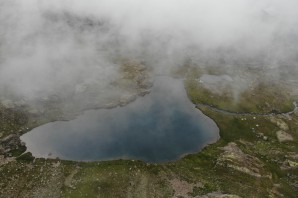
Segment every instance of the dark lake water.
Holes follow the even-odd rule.
[[[157,77],[154,82],[154,85],[151,93],[123,107],[119,107],[111,109],[90,110],[70,121],[57,121],[40,126],[25,134],[20,138],[26,143],[27,149],[36,157],[55,158],[83,161],[122,159],[137,159],[149,162],[160,162],[176,160],[183,155],[200,151],[205,146],[209,143],[215,142],[219,137],[219,130],[216,124],[209,118],[196,109],[194,105],[188,100],[182,81],[168,77]]]

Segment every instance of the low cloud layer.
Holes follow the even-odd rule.
[[[199,63],[207,63],[238,66],[236,65],[255,64],[260,66],[281,67],[286,64],[297,68],[298,38],[298,1],[294,0],[190,0],[186,1],[180,0],[128,0],[124,1],[116,0],[87,0],[83,1],[75,0],[0,0],[0,95],[4,93],[18,94],[28,98],[45,96],[62,92],[66,89],[71,89],[78,83],[96,82],[104,87],[117,77],[118,65],[117,60],[121,58],[134,58],[143,61],[157,72],[166,72],[170,69],[182,64],[186,58],[191,58]]]

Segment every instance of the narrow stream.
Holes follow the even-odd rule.
[[[196,104],[197,109],[198,108],[202,107],[206,107],[212,110],[213,111],[221,113],[226,115],[237,116],[268,116],[285,115],[290,115],[294,113],[298,108],[296,100],[294,103],[293,101],[293,106],[294,106],[293,110],[288,112],[282,112],[264,113],[257,113],[239,112],[234,112],[222,109],[217,108],[208,104]]]

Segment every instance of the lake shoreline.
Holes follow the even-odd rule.
[[[180,86],[176,86],[184,89],[182,90],[180,90],[179,93],[180,95],[180,92],[184,94],[185,95],[181,98],[177,93],[168,92],[173,94],[176,96],[167,96],[168,99],[164,98],[160,99],[153,99],[159,101],[157,104],[160,102],[161,102],[162,106],[164,106],[168,102],[168,103],[172,104],[172,106],[161,110],[161,112],[168,112],[175,111],[171,109],[175,106],[178,106],[174,108],[179,108],[177,107],[182,105],[173,105],[174,104],[172,100],[174,98],[176,98],[177,102],[181,100],[180,104],[183,100],[185,102],[188,110],[186,111],[195,111],[194,115],[195,114],[199,116],[198,118],[201,117],[205,120],[204,122],[204,126],[205,124],[207,128],[205,130],[210,127],[213,126],[212,128],[216,129],[217,132],[213,132],[214,134],[218,134],[211,139],[207,141],[207,139],[205,143],[199,143],[201,141],[200,139],[198,143],[200,145],[197,149],[193,148],[192,150],[194,151],[191,151],[181,154],[176,157],[172,159],[158,160],[159,161],[162,163],[167,162],[172,162],[182,158],[183,157],[187,155],[196,153],[198,152],[208,145],[216,142],[220,138],[219,136],[219,132],[218,128],[214,122],[210,120],[211,121],[207,120],[210,119],[206,116],[200,111],[196,110],[195,106],[192,104],[186,94],[183,84],[181,80],[174,79],[170,77],[159,77],[156,79],[167,79],[168,82],[170,79],[174,82],[167,84],[172,84],[179,81]],[[102,112],[100,111],[106,112],[103,114],[109,114],[109,112],[125,111],[123,110],[126,108],[131,108],[136,102],[136,105],[140,106],[140,104],[137,104],[144,100],[148,102],[152,105],[152,101],[148,100],[151,97],[156,97],[158,98],[162,96],[157,96],[160,91],[159,91],[157,92],[155,91],[159,89],[159,86],[157,86],[157,88],[152,87],[154,88],[152,89],[157,89],[152,91],[154,92],[148,95],[147,94],[145,98],[136,98],[136,100],[132,100],[124,106],[115,108],[112,108],[108,110],[106,109],[102,109],[96,110],[96,109],[84,111],[84,113],[78,116],[75,119],[79,120],[79,116],[80,117],[88,116],[88,114],[95,116],[97,111]],[[39,157],[52,158],[58,157],[62,159],[80,161],[89,161],[91,160],[85,159],[76,159],[58,156],[52,153],[54,152],[49,152],[51,156],[41,155],[43,156],[38,155],[34,155],[35,157]],[[138,159],[148,162],[152,161],[152,163],[155,163],[157,161],[153,160],[148,160],[136,157],[136,158],[132,156],[128,157],[119,157],[121,156],[113,158],[105,159],[101,159],[103,160],[107,160],[124,159],[131,159],[138,160]],[[72,122],[74,123],[78,121],[67,121],[63,120],[63,121],[58,121],[60,126],[64,121],[63,125],[64,124],[67,124],[67,122]],[[186,120],[182,122],[191,122],[187,120],[189,119],[191,120],[195,118],[185,118],[184,119],[185,115],[182,120]],[[155,146],[150,149],[149,148],[151,147],[148,147],[149,150],[147,150],[151,152],[155,152],[157,151],[152,151],[153,149],[156,150]],[[98,159],[97,159],[92,159],[91,161],[102,161]],[[79,125],[75,125],[77,126],[75,128],[79,127],[85,124],[81,124]],[[167,116],[159,120],[165,119],[169,119],[168,118]],[[181,139],[189,139],[188,137],[184,137]],[[47,123],[45,126],[52,125],[49,123]],[[183,130],[188,130],[186,125],[186,128],[183,128]],[[22,137],[26,137],[28,135],[24,135],[20,138],[22,139]],[[31,131],[39,130],[35,128]],[[136,108],[145,109],[142,107],[138,107]],[[156,114],[154,109],[152,113]],[[27,145],[27,151],[30,151],[30,148],[29,150]],[[162,148],[161,146],[162,153],[163,152],[165,152]],[[105,120],[105,116],[101,118]],[[146,148],[147,148],[148,144],[146,143],[147,146],[143,147]],[[177,119],[174,117],[170,118],[173,119]],[[53,122],[51,123],[55,125],[55,122]],[[153,138],[157,135],[155,135],[151,137]],[[43,144],[42,148],[44,148],[44,145],[46,144]],[[145,107],[146,110],[149,107]],[[40,140],[38,141],[34,141],[36,142],[40,142]],[[127,141],[132,141],[130,140],[124,140]],[[160,92],[164,92],[164,90],[163,90]],[[153,105],[151,108],[153,107],[156,108]],[[167,100],[165,103],[164,100]],[[156,131],[156,129],[152,130],[155,131]],[[168,129],[164,129],[163,131],[166,130]],[[171,114],[172,116],[175,114]],[[178,118],[176,114],[175,116]],[[148,116],[152,118],[154,117]],[[180,127],[182,126],[176,125]],[[178,112],[181,111],[180,109]],[[118,113],[114,114],[117,115]],[[141,113],[139,116],[142,115]],[[143,129],[145,128],[140,127]],[[57,141],[60,141],[60,137],[59,140]],[[161,141],[161,138],[160,140],[157,141]],[[172,85],[171,85],[171,86],[175,87]],[[150,95],[153,94],[153,96]],[[157,127],[160,128],[160,127],[161,126]],[[80,129],[83,130],[83,129],[84,128]],[[164,133],[161,131],[160,131],[160,132]],[[150,136],[146,137],[149,138],[149,137]],[[121,117],[120,120],[122,119]],[[145,119],[147,118],[142,118]],[[40,134],[35,134],[38,135]],[[127,147],[122,147],[125,148]]]

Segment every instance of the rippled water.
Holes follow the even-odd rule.
[[[61,159],[66,159],[84,161],[120,159],[138,159],[151,162],[159,162],[175,160],[185,154],[197,152],[209,143],[214,142],[219,138],[219,132],[218,128],[214,122],[199,111],[195,107],[188,99],[182,81],[168,77],[157,77],[154,82],[154,85],[151,93],[125,106],[112,109],[104,109],[87,111],[73,120],[69,121],[59,121],[46,124],[36,128],[22,136],[21,139],[26,143],[28,151],[37,157],[58,157]]]

